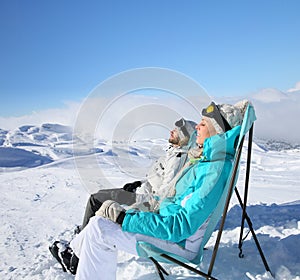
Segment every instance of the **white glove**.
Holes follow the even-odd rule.
[[[97,212],[95,213],[97,216],[101,216],[110,220],[116,223],[122,224],[125,214],[125,209],[118,203],[112,200],[106,200],[101,206]]]

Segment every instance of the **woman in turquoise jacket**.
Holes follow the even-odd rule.
[[[180,242],[193,235],[200,226],[208,217],[215,207],[222,193],[227,180],[235,150],[234,147],[235,140],[239,134],[240,130],[240,125],[223,134],[218,134],[206,139],[203,146],[203,152],[199,161],[185,169],[175,185],[176,193],[174,197],[167,199],[160,205],[159,213],[143,212],[127,211],[122,224],[122,229],[129,232],[138,233],[174,242]]]
[[[223,104],[216,106],[213,102],[202,111],[203,118],[200,123],[196,126],[197,134],[196,142],[202,150],[202,154],[198,162],[192,162],[182,172],[175,185],[176,192],[174,196],[166,198],[160,205],[158,212],[143,212],[132,210],[125,211],[124,207],[113,201],[105,201],[94,217],[83,231],[73,239],[70,245],[74,252],[79,258],[79,263],[75,279],[116,279],[117,261],[117,254],[118,250],[138,255],[136,247],[137,242],[148,242],[163,250],[180,255],[188,259],[193,259],[197,251],[195,239],[199,237],[198,230],[204,225],[219,201],[230,172],[235,151],[235,144],[240,132],[240,125],[242,121],[243,110],[246,106],[245,102],[234,105]]]

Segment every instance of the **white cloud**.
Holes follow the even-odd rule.
[[[257,93],[256,92],[253,96],[254,99],[264,103],[277,102],[279,102],[288,98],[287,94],[277,89],[273,88],[265,88],[267,89],[263,89]]]
[[[18,117],[0,117],[0,128],[9,130],[14,129],[22,125],[40,125],[44,123],[57,123],[67,125],[73,125],[74,121],[76,117],[76,114],[80,105],[79,103],[71,102],[66,102],[64,108],[53,108],[41,111],[32,112],[32,114],[30,114]]]
[[[92,139],[91,134],[96,134],[97,138],[112,140],[129,140],[143,137],[146,138],[165,138],[169,136],[168,130],[173,129],[175,121],[182,117],[198,122],[201,117],[199,108],[201,106],[190,103],[190,100],[184,100],[175,95],[159,96],[140,95],[130,94],[121,96],[112,100],[108,100],[100,97],[87,99],[81,108],[80,112],[77,116],[76,133],[79,132],[79,137],[86,142],[87,138]]]
[[[105,139],[119,139],[122,137],[129,139],[142,138],[143,134],[147,138],[164,138],[168,137],[168,129],[172,128],[175,119],[181,116],[198,122],[201,118],[195,109],[194,112],[189,104],[183,104],[181,100],[165,98],[155,98],[147,96],[128,96],[123,99],[118,99],[105,110],[101,110],[100,102],[95,102],[92,108],[88,108],[87,112],[93,114],[97,117],[96,134]],[[259,138],[281,140],[300,144],[299,122],[298,117],[300,110],[300,90],[289,91],[285,93],[278,90],[270,89],[264,89],[250,96],[235,98],[237,97],[225,97],[220,100],[215,100],[219,103],[228,103],[233,104],[239,100],[247,98],[252,102],[256,110],[257,120],[255,124],[255,136]],[[5,129],[14,129],[22,125],[40,125],[43,123],[57,123],[67,125],[73,125],[78,118],[79,109],[82,104],[72,102],[68,102],[63,109],[50,109],[33,113],[22,117],[14,117],[6,118],[0,117],[0,128]],[[88,116],[82,120],[82,126],[87,128],[91,125]],[[201,108],[205,107],[210,101],[205,100],[205,104],[197,104],[196,108],[201,112]],[[154,123],[151,123],[151,114],[155,114]],[[99,109],[103,113],[99,119]],[[297,82],[295,89],[300,86]]]
[[[254,134],[256,138],[267,139],[284,141],[295,144],[300,144],[299,120],[300,104],[300,90],[295,91],[285,92],[272,88],[261,89],[260,91],[248,96],[238,97],[224,97],[216,101],[219,103],[226,103],[233,104],[238,101],[246,98],[252,102],[254,106],[257,118],[257,120],[254,125]]]
[[[274,90],[265,89],[253,96],[253,103],[256,109],[257,119],[255,127],[256,136],[267,139],[275,139],[300,144],[299,122],[300,102],[300,91],[294,91],[286,93]]]
[[[292,92],[299,91],[300,91],[300,81],[296,83],[295,87],[288,90],[286,91],[290,93]]]
[[[127,95],[120,95],[118,98],[92,97],[87,98],[82,104],[68,102],[64,109],[50,109],[33,113],[20,117],[0,117],[0,128],[11,130],[23,125],[40,125],[44,123],[56,123],[74,126],[76,134],[86,143],[92,143],[95,138],[109,140],[132,140],[144,138],[169,138],[169,132],[174,126],[174,122],[182,117],[198,122],[201,117],[199,108],[202,108],[209,103],[205,98],[199,98],[194,102],[193,98],[188,100],[173,94],[167,94],[164,96],[158,96],[129,94]]]

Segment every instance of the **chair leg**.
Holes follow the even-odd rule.
[[[272,276],[274,279],[274,274],[272,273],[262,250],[260,244],[258,240],[252,224],[251,220],[248,215],[246,211],[244,217],[247,222],[248,225],[254,241],[261,257],[263,263],[265,267],[266,271],[268,271]],[[242,200],[237,189],[235,187],[235,192],[239,202],[242,208],[244,207]],[[242,246],[242,243],[241,244]],[[240,249],[241,251],[241,248]]]
[[[210,275],[212,274],[205,273],[199,270],[198,270],[191,266],[185,263],[178,260],[177,259],[165,254],[161,254],[160,256],[165,258],[170,261],[193,272],[201,276],[207,280],[216,280],[218,279],[212,276]]]
[[[150,260],[154,263],[156,270],[157,271],[159,275],[161,280],[165,280],[164,275],[162,274],[164,274],[168,276],[169,274],[153,257],[150,257]]]

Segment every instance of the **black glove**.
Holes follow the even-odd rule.
[[[136,189],[141,186],[142,182],[140,181],[136,181],[132,183],[128,183],[123,186],[123,190],[134,193],[135,191],[136,193]]]

